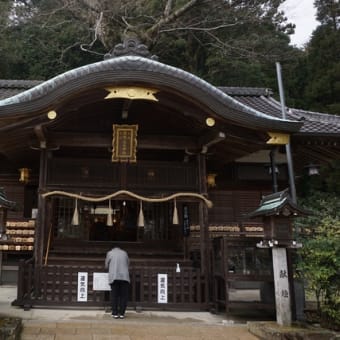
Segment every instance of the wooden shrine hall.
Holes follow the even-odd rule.
[[[295,175],[301,175],[311,163],[320,166],[340,157],[340,117],[293,109],[288,109],[286,119],[282,118],[281,107],[269,89],[216,87],[188,72],[159,62],[138,41],[130,40],[116,46],[103,61],[77,68],[45,81],[0,80],[0,185],[4,190],[4,199],[16,203],[16,208],[0,205],[0,210],[6,210],[6,219],[2,219],[0,244],[1,266],[17,265],[18,294],[14,304],[26,308],[34,306],[107,306],[109,298],[105,281],[104,259],[107,251],[117,244],[128,252],[131,262],[131,287],[129,308],[156,308],[168,310],[209,310],[222,305],[228,308],[275,309],[271,288],[273,279],[270,250],[255,246],[264,238],[262,219],[245,219],[245,215],[257,208],[263,195],[273,193],[273,182],[280,191],[290,186],[285,145],[291,144]],[[255,291],[247,301],[240,301],[234,291],[246,289]],[[160,295],[158,275],[167,275],[166,297]],[[79,294],[79,278],[86,281],[86,293]],[[221,257],[221,241],[225,250]]]

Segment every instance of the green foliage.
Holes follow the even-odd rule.
[[[317,9],[317,19],[324,25],[329,25],[329,24],[335,28],[339,27],[340,21],[340,4],[338,0],[314,0],[314,4]]]
[[[80,47],[82,40],[76,40],[80,37],[86,37],[88,34],[87,26],[82,23],[75,23],[72,15],[62,9],[53,12],[47,11],[50,1],[42,1],[45,12],[41,9],[35,8],[30,1],[28,7],[17,9],[12,20],[8,20],[4,25],[2,34],[0,36],[0,42],[3,47],[5,58],[0,63],[0,77],[14,79],[47,79],[55,75],[70,69],[90,62],[97,61],[93,56],[81,51]]]
[[[308,203],[313,204],[313,200],[309,201],[309,197],[319,192],[324,195],[333,193],[340,196],[340,160],[334,160],[330,165],[321,167],[319,170],[321,175],[311,176],[306,175],[300,179],[300,180],[297,184],[299,195],[302,198]],[[327,213],[327,206],[322,208],[325,208]]]
[[[216,85],[223,86],[254,86],[271,88],[278,94],[275,66],[275,62],[281,62],[287,105],[316,111],[340,114],[340,69],[339,2],[335,0],[317,0],[318,18],[322,24],[314,33],[311,41],[305,50],[300,50],[289,45],[289,35],[295,29],[280,9],[283,0],[196,0],[123,0],[107,1],[90,0],[80,1],[58,0],[2,0],[0,4],[0,78],[45,79],[79,66],[102,60],[103,55],[128,36],[136,36],[147,45],[152,53],[158,55],[160,61],[186,70]]]
[[[8,57],[0,62],[0,77],[15,78],[47,78],[64,71],[91,62],[101,60],[103,55],[126,36],[133,35],[139,37],[161,61],[187,70],[218,85],[275,86],[275,60],[288,61],[293,57],[287,34],[292,32],[293,26],[287,22],[283,12],[279,11],[279,7],[283,0],[255,0],[251,2],[245,0],[237,1],[211,0],[197,1],[181,0],[167,1],[145,0],[90,1],[42,0],[29,0],[14,6],[12,0],[7,5],[16,13],[5,27],[6,33],[0,39]],[[9,10],[1,12],[0,17],[5,20],[9,18]]]
[[[299,200],[299,204],[310,210],[313,214],[305,218],[297,219],[295,226],[299,232],[303,246],[300,251],[300,260],[298,264],[299,272],[307,283],[307,289],[314,293],[316,298],[319,312],[323,319],[328,322],[330,321],[340,326],[340,216],[339,183],[340,167],[338,163],[331,169],[324,169],[323,172],[328,173],[328,177],[318,176],[314,176],[304,185],[304,197]]]
[[[340,114],[339,108],[340,102],[340,30],[334,30],[329,24],[316,29],[308,46],[307,51],[306,66],[307,64],[307,82],[305,92],[309,107],[313,110],[321,112],[327,112],[335,114]]]
[[[321,23],[313,33],[310,41],[296,58],[292,58],[289,64],[288,70],[283,70],[288,105],[298,108],[321,112],[325,112],[333,114],[340,114],[340,66],[340,32],[339,28],[340,20],[340,4],[338,0],[315,0],[314,4],[317,10],[317,18]]]

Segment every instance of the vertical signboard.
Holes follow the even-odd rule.
[[[168,301],[168,275],[166,274],[158,274],[158,303],[167,303]]]
[[[86,272],[78,272],[78,278],[77,301],[80,302],[87,302],[88,288],[88,273]]]
[[[113,124],[113,129],[112,152],[112,162],[136,162],[137,142],[137,137],[138,125],[121,125]]]
[[[286,250],[285,248],[278,248],[274,247],[272,250],[273,264],[274,279],[275,289],[276,313],[277,317],[277,323],[281,325],[291,325],[291,314],[290,293],[288,275],[288,270]]]

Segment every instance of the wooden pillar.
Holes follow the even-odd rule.
[[[200,243],[201,265],[201,269],[202,273],[206,274],[210,272],[209,268],[210,268],[209,238],[208,221],[208,210],[206,204],[202,201],[200,201],[199,206],[199,213],[200,235]],[[207,194],[206,171],[206,159],[205,154],[200,154],[196,157],[198,157],[199,186],[200,194],[205,195]]]
[[[127,189],[127,162],[121,162],[120,165],[119,170],[120,168],[120,189],[128,190]]]
[[[7,216],[7,208],[3,207],[0,207],[0,240],[2,239],[7,240],[6,230]],[[2,276],[3,258],[3,253],[1,249],[0,252],[0,285],[2,285]]]
[[[0,252],[0,285],[2,285],[2,269],[3,257],[3,253],[1,249]]]
[[[47,158],[48,152],[46,148],[41,148],[40,155],[39,181],[38,196],[38,213],[36,227],[35,239],[34,248],[34,252],[35,264],[41,265],[43,261],[43,255],[45,242],[46,226],[46,208],[45,199],[43,199],[41,195],[46,189],[47,165]]]
[[[3,207],[0,207],[0,239],[6,234],[6,230],[7,214],[7,208]]]
[[[277,324],[288,326],[291,325],[292,318],[291,307],[291,297],[290,290],[288,269],[287,256],[287,248],[282,248],[274,247],[272,250],[273,266],[274,280],[275,290],[276,312]]]

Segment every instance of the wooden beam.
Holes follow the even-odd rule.
[[[196,141],[193,137],[183,136],[141,136],[138,140],[138,148],[143,149],[158,149],[162,150],[170,149],[175,150],[196,149],[199,147]]]
[[[226,137],[225,133],[221,132],[216,133],[215,131],[202,136],[203,137],[199,138],[199,143],[201,147],[202,151],[200,152],[205,153],[207,152],[209,147],[224,140]]]
[[[122,119],[127,119],[128,117],[130,107],[132,103],[132,100],[126,100],[123,102],[122,113]]]
[[[48,136],[50,144],[60,146],[83,147],[99,147],[108,148],[112,147],[112,136],[106,134],[72,133],[68,133],[50,132]],[[164,150],[168,149],[177,150],[194,149],[198,149],[198,145],[193,137],[183,136],[172,136],[149,135],[138,137],[138,142],[137,149],[155,149]]]
[[[41,124],[40,125],[36,125],[34,128],[35,135],[37,136],[39,142],[40,148],[46,148],[47,140],[45,134],[44,129]]]
[[[304,147],[299,150],[299,151],[303,150],[303,153],[305,157],[311,156],[310,157],[320,161],[321,162],[329,163],[330,162],[333,160],[333,157],[327,155],[327,154],[326,150],[317,150],[317,148],[304,146]]]

